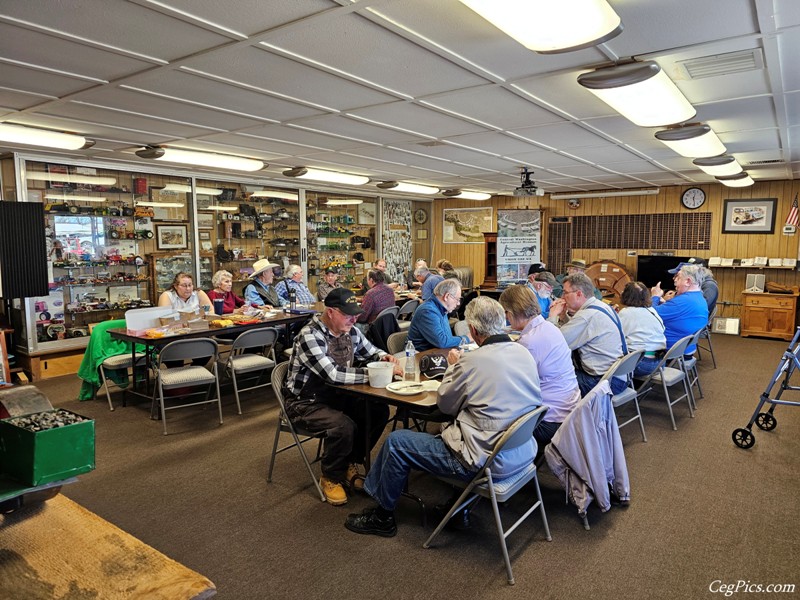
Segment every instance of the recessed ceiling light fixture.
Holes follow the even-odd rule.
[[[327,199],[326,204],[331,206],[340,205],[358,205],[363,203],[363,200],[359,199]]]
[[[529,49],[543,54],[566,52],[597,45],[617,36],[624,29],[620,18],[605,0],[565,0],[551,1],[511,0],[461,0],[461,2]]]
[[[567,200],[572,199],[595,198],[614,197],[641,196],[656,195],[660,192],[658,188],[640,190],[614,190],[595,192],[558,193],[549,195],[551,200]]]
[[[95,145],[95,141],[87,139],[83,136],[7,123],[0,123],[0,141],[3,142],[37,146],[60,149],[71,150],[87,149]]]
[[[435,187],[394,181],[385,181],[377,184],[377,187],[381,189],[390,190],[394,192],[402,192],[415,194],[430,195],[438,193],[440,189]]]
[[[162,191],[167,192],[176,192],[191,193],[192,189],[190,185],[170,183],[172,184],[166,184]],[[223,193],[222,189],[198,186],[195,187],[196,194],[213,196],[217,196]]]
[[[718,177],[737,175],[743,171],[742,167],[733,156],[724,155],[708,158],[700,158],[693,160],[693,164],[706,173],[713,176]]]
[[[48,200],[70,201],[93,202],[106,202],[108,198],[104,197],[82,195],[62,194],[46,193],[44,198]]]
[[[730,187],[746,187],[754,184],[754,180],[750,177],[748,173],[743,171],[739,174],[725,177],[716,177],[717,180],[724,185]]]
[[[684,122],[694,117],[697,112],[655,61],[645,61],[598,69],[578,76],[578,83],[589,90],[623,116],[638,126],[648,127],[669,125]]]
[[[155,146],[149,146],[136,151],[136,155],[141,158],[176,163],[249,172],[261,170],[267,166],[263,161],[236,156]]]
[[[112,177],[95,176],[78,174],[49,172],[33,171],[26,171],[26,179],[38,181],[53,181],[74,184],[84,184],[108,186],[116,184],[116,178]]]
[[[442,195],[449,198],[456,198],[460,199],[481,201],[490,199],[492,195],[488,193],[464,191],[457,189],[443,190]]]
[[[298,199],[298,193],[294,192],[290,192],[267,190],[261,190],[259,191],[255,191],[250,194],[250,198],[273,198],[297,201]]]
[[[336,172],[304,167],[296,167],[283,171],[284,176],[289,177],[349,185],[363,185],[369,182],[369,177]]]
[[[695,124],[658,131],[655,133],[655,137],[680,155],[689,158],[705,158],[718,156],[726,153],[726,148],[708,125],[704,124]]]
[[[209,205],[201,210],[224,211],[231,212],[240,210],[238,206],[228,205]]]

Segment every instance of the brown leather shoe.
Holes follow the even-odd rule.
[[[361,492],[364,488],[364,476],[360,472],[357,464],[353,463],[348,466],[345,478],[349,485],[351,490]]]

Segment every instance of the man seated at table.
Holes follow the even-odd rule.
[[[339,393],[331,384],[349,385],[368,382],[367,369],[360,365],[379,360],[397,363],[397,359],[373,346],[354,325],[357,317],[362,312],[353,293],[343,288],[336,288],[326,296],[324,313],[315,316],[299,333],[295,342],[286,380],[286,410],[291,421],[313,432],[325,432],[324,452],[321,461],[322,476],[320,484],[327,501],[333,506],[345,504],[348,499],[342,484],[347,483],[357,489],[363,483],[356,464],[364,462],[365,457],[379,439],[388,419],[388,406],[380,403],[369,403],[371,429],[369,449],[364,447],[366,416],[363,405]],[[395,372],[400,375],[400,369],[396,365]]]
[[[568,319],[559,327],[571,351],[577,351],[576,374],[581,393],[585,396],[598,382],[615,361],[624,354],[624,336],[619,319],[613,308],[593,296],[594,284],[584,273],[577,273],[564,278],[562,297],[551,304],[549,321],[559,324],[559,318]],[[622,392],[626,385],[626,379],[615,377],[610,381],[612,392],[616,394]]]
[[[393,290],[395,290],[399,287],[399,283],[393,281],[387,272],[386,274],[387,264],[386,259],[380,258],[373,264],[373,269],[380,271],[384,277],[384,283]],[[361,287],[357,293],[358,295],[363,296],[369,291],[370,287],[368,283],[368,272],[362,280]]]
[[[296,304],[313,305],[317,300],[303,281],[303,271],[300,265],[292,264],[286,271],[285,278],[276,286],[279,296],[284,303],[289,303],[289,290],[292,289],[295,291]]]
[[[461,285],[457,279],[444,279],[435,287],[432,298],[427,302],[423,302],[414,312],[408,332],[408,338],[413,344],[417,352],[434,348],[455,348],[470,341],[467,337],[453,335],[447,314],[453,311],[459,306],[461,299]]]
[[[708,305],[700,287],[700,280],[704,275],[702,266],[685,264],[674,276],[675,292],[668,300],[662,300],[664,293],[660,286],[660,282],[651,288],[652,304],[664,323],[667,349],[671,348],[681,338],[694,334],[700,329],[706,326],[709,317]],[[687,357],[692,355],[696,349],[696,344],[686,348],[685,353]]]
[[[440,435],[404,430],[393,431],[387,438],[365,481],[364,490],[377,502],[377,506],[364,509],[362,513],[349,515],[345,523],[346,528],[357,533],[393,537],[397,531],[394,510],[412,468],[437,475],[443,475],[469,481],[483,466],[498,440],[515,420],[541,405],[540,385],[534,360],[525,348],[511,340],[505,332],[505,311],[496,300],[483,296],[475,299],[467,307],[465,316],[472,336],[481,348],[463,355],[452,349],[448,356],[449,366],[437,394],[437,406],[443,412],[454,417],[454,421],[444,425]],[[537,445],[532,436],[530,442],[499,455],[493,465],[493,476],[499,480],[512,476],[524,469],[535,459]]]
[[[253,264],[253,272],[250,276],[251,283],[246,286],[243,293],[246,301],[252,305],[267,309],[278,308],[285,306],[289,302],[284,302],[279,296],[273,284],[275,275],[273,269],[280,267],[266,259],[260,259]]]
[[[394,291],[384,282],[384,273],[376,269],[372,269],[368,272],[367,279],[369,289],[363,298],[361,305],[363,312],[357,317],[357,326],[364,332],[382,311],[388,308],[396,306]]]
[[[339,282],[338,284],[339,270],[335,267],[330,267],[326,268],[323,276],[323,280],[318,283],[317,290],[317,297],[319,301],[324,301],[325,297],[334,289],[343,287]]]
[[[423,302],[432,298],[434,294],[434,289],[444,278],[437,273],[432,273],[427,267],[419,267],[415,269],[414,276],[421,286],[420,296]]]

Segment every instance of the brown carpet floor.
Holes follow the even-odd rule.
[[[420,547],[431,530],[421,527],[419,506],[403,499],[397,513],[400,530],[392,540],[352,534],[342,527],[346,515],[371,504],[367,497],[354,497],[345,508],[320,503],[295,451],[279,456],[273,484],[264,479],[278,411],[270,392],[252,393],[243,403],[244,415],[237,415],[230,394],[224,406],[225,424],[219,427],[213,409],[189,408],[168,414],[171,436],[161,436],[161,423],[149,420],[149,405],[141,404],[110,412],[104,400],[78,403],[76,377],[63,377],[38,384],[54,404],[97,419],[97,469],[64,489],[64,494],[162,552],[213,580],[220,599],[447,598],[712,598],[709,588],[713,581],[769,584],[799,583],[797,563],[800,529],[794,506],[800,489],[797,466],[800,455],[800,410],[777,408],[778,427],[770,433],[755,428],[756,445],[746,452],[732,445],[731,431],[746,424],[787,345],[783,342],[716,335],[713,339],[720,368],[713,370],[709,359],[700,362],[705,397],[691,420],[684,402],[675,407],[679,431],[672,431],[663,399],[653,395],[642,403],[649,442],[643,443],[635,424],[622,431],[632,486],[631,507],[614,507],[607,513],[590,510],[591,531],[585,531],[554,477],[544,467],[541,480],[553,541],[545,542],[540,521],[532,519],[508,539],[517,583],[508,587],[487,503],[478,506],[472,530],[444,533],[433,550]],[[448,497],[448,489],[424,475],[414,475],[410,488],[432,505]],[[512,514],[520,503],[512,501],[508,509]]]

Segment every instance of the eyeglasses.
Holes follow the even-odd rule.
[[[176,287],[186,288],[190,288],[194,287],[193,284],[194,283],[184,283],[180,284]]]
[[[341,310],[337,308],[336,311],[337,312],[347,321],[355,322],[357,320],[358,316],[359,315],[349,315],[345,313]]]
[[[573,293],[576,293],[580,290],[563,290],[562,295],[562,296]]]

